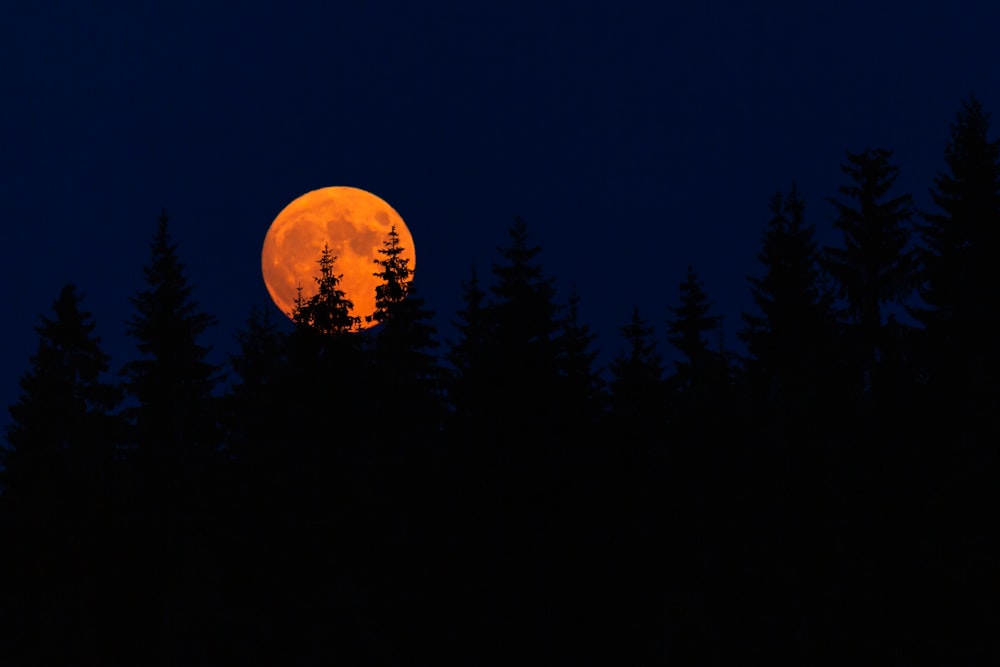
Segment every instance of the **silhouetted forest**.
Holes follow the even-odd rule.
[[[983,664],[1000,659],[998,444],[1000,437],[1000,142],[989,138],[989,114],[970,96],[956,114],[933,194],[934,211],[919,211],[895,183],[899,170],[889,149],[845,153],[842,186],[830,197],[841,244],[821,248],[802,197],[792,184],[747,218],[760,220],[759,271],[746,281],[756,307],[727,321],[747,347],[738,355],[721,344],[723,322],[694,267],[660,266],[665,302],[635,306],[610,365],[599,369],[594,334],[578,313],[584,293],[560,303],[524,221],[516,219],[491,268],[465,276],[452,340],[441,340],[393,232],[372,268],[379,279],[373,329],[363,330],[339,284],[335,255],[318,256],[317,295],[297,300],[290,327],[272,309],[250,312],[228,364],[215,365],[201,339],[215,319],[199,309],[165,216],[159,220],[126,328],[136,345],[135,359],[118,365],[104,352],[78,287],[67,284],[37,325],[38,339],[6,437],[0,519],[0,663],[7,665],[443,665],[854,664]],[[672,347],[680,360],[668,367],[661,354]]]

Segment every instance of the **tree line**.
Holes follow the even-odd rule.
[[[598,367],[594,333],[579,317],[580,294],[560,303],[524,220],[515,220],[485,282],[474,269],[463,283],[453,340],[441,341],[393,229],[372,268],[379,281],[371,329],[362,331],[327,247],[318,259],[317,292],[296,300],[290,329],[256,309],[237,334],[238,348],[224,367],[212,363],[201,339],[215,319],[198,308],[165,215],[159,221],[127,328],[139,354],[115,374],[76,286],[63,287],[37,328],[38,346],[10,414],[0,499],[0,648],[6,664],[328,664],[505,664],[522,657],[563,664],[755,663],[840,664],[859,654],[890,663],[975,661],[998,653],[997,444],[1000,440],[1000,141],[989,137],[989,113],[971,96],[959,107],[932,191],[934,212],[922,212],[894,185],[900,170],[886,148],[847,153],[834,205],[841,245],[821,248],[795,185],[771,197],[759,251],[760,271],[747,279],[755,309],[742,314],[738,332],[747,352],[738,356],[722,345],[721,321],[694,267],[687,267],[665,312],[665,340],[637,305],[621,329],[621,346],[606,370]],[[679,353],[671,369],[660,354],[666,344]]]

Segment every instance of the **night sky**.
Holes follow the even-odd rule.
[[[758,273],[757,253],[772,194],[797,183],[823,242],[836,243],[828,197],[836,194],[844,152],[879,146],[894,150],[902,187],[925,209],[932,177],[942,169],[947,130],[964,97],[973,92],[994,115],[994,139],[1000,129],[998,76],[1000,4],[985,2],[674,2],[507,2],[235,4],[227,10],[210,3],[21,2],[6,7],[0,27],[0,234],[4,344],[0,361],[0,403],[12,404],[38,338],[33,330],[65,282],[77,282],[117,371],[136,349],[124,332],[160,211],[165,208],[198,303],[219,320],[206,341],[221,361],[253,306],[270,304],[260,273],[260,248],[269,223],[288,202],[307,191],[327,185],[353,185],[379,194],[404,217],[417,244],[417,281],[445,341],[459,303],[460,285],[475,264],[485,280],[514,216],[522,215],[563,300],[574,282],[582,299],[581,315],[598,333],[604,361],[619,350],[618,330],[638,304],[663,341],[665,317],[689,262],[700,274],[733,343],[741,311],[752,307],[745,275]]]

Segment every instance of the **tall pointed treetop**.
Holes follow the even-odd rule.
[[[333,268],[337,258],[328,245],[324,245],[320,258],[317,262],[320,268],[320,275],[313,277],[318,286],[318,292],[307,299],[303,299],[300,294],[292,314],[292,319],[298,324],[307,326],[323,335],[338,336],[357,330],[361,319],[352,315],[353,305],[339,285],[342,275],[335,274]]]
[[[123,371],[127,378],[127,388],[138,404],[131,412],[140,442],[202,443],[211,438],[207,402],[218,379],[216,366],[208,361],[209,348],[200,342],[200,338],[215,321],[209,314],[199,311],[175,245],[170,238],[167,215],[161,214],[151,246],[151,260],[143,269],[146,286],[130,299],[135,310],[127,323],[127,334],[136,339],[140,357],[125,364]]]

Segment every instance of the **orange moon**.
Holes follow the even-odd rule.
[[[353,305],[352,316],[361,317],[361,327],[373,326],[364,319],[375,311],[375,289],[381,280],[374,275],[380,268],[373,261],[385,258],[378,251],[382,249],[392,227],[396,226],[403,257],[409,260],[410,271],[416,268],[416,256],[412,235],[400,215],[387,203],[376,195],[361,189],[345,186],[332,186],[311,191],[293,200],[274,219],[264,240],[261,258],[263,278],[271,297],[278,308],[290,318],[300,285],[303,298],[308,298],[317,292],[318,263],[325,243],[336,257],[333,269],[335,275],[342,275],[339,285]]]

